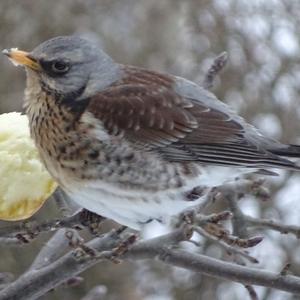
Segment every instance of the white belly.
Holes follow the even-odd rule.
[[[149,195],[145,195],[141,194],[139,198],[136,192],[135,195],[129,198],[122,195],[117,196],[105,191],[92,188],[87,188],[75,193],[68,193],[71,198],[79,205],[91,211],[134,229],[141,230],[144,225],[153,220],[157,220],[166,223],[170,217],[178,214],[186,208],[197,203],[196,201],[184,201],[183,196],[179,197],[183,192],[172,191],[159,194]]]
[[[145,193],[135,190],[130,193],[130,190],[122,191],[113,186],[103,182],[98,181],[98,185],[94,182],[74,190],[74,185],[72,189],[66,191],[73,200],[83,207],[91,211],[122,224],[137,230],[141,230],[143,226],[152,220],[158,220],[163,222],[167,222],[171,216],[177,215],[184,210],[199,203],[202,199],[195,201],[187,201],[184,197],[184,193],[197,186],[204,186],[211,187],[220,185],[226,181],[232,181],[236,176],[252,170],[241,170],[223,167],[210,167],[197,179],[191,181],[188,185],[181,189],[155,193]]]

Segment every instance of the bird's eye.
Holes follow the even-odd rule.
[[[55,61],[53,62],[52,63],[51,68],[53,72],[63,74],[61,73],[66,73],[69,69],[69,64],[67,62],[63,61]]]

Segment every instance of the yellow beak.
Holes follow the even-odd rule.
[[[8,57],[16,66],[20,65],[31,68],[32,69],[38,71],[36,70],[40,70],[40,66],[38,62],[31,57],[30,56],[28,52],[22,51],[19,50],[15,48],[10,48],[12,49],[6,49],[1,52]]]

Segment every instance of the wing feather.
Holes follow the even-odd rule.
[[[122,135],[134,148],[144,151],[152,151],[170,161],[177,162],[187,162],[196,161],[206,164],[229,165],[247,167],[296,167],[292,162],[269,152],[261,144],[252,142],[256,131],[251,132],[252,140],[248,138],[246,133],[248,124],[239,117],[234,117],[230,110],[226,111],[224,103],[220,103],[220,109],[217,108],[217,99],[213,98],[210,106],[206,94],[202,94],[206,101],[201,101],[201,93],[195,98],[182,96],[174,87],[174,78],[157,73],[135,68],[129,68],[121,81],[98,93],[90,102],[88,109],[97,118],[101,121],[108,132],[113,135]],[[263,138],[257,133],[257,141]]]

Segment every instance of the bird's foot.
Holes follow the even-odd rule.
[[[185,196],[186,196],[186,201],[194,201],[200,198],[201,197],[208,191],[207,187],[203,186],[196,186],[191,190],[187,192]]]
[[[181,213],[180,218],[183,224],[191,225],[194,224],[195,218],[195,211],[193,210],[187,210]]]
[[[95,257],[97,256],[97,252],[96,250],[92,248],[87,246],[84,242],[84,239],[79,235],[77,231],[73,230],[70,230],[66,231],[65,235],[69,242],[69,246],[73,248],[74,248],[74,255],[76,259],[79,259],[85,256]]]
[[[34,240],[38,234],[39,233],[35,233],[31,232],[29,233],[18,233],[14,236],[18,239],[19,242],[23,244],[27,244]]]
[[[85,209],[83,209],[80,213],[80,223],[84,226],[88,228],[91,234],[98,234],[101,226],[101,224],[105,219],[105,217],[103,217],[97,214],[92,212]]]
[[[195,211],[192,209],[188,209],[176,216],[173,216],[171,220],[171,226],[173,226],[176,228],[177,228],[188,225],[193,225],[195,220]]]
[[[130,234],[129,236],[118,244],[116,248],[115,248],[110,252],[106,258],[113,262],[114,263],[118,264],[122,262],[121,261],[120,257],[122,257],[130,248],[136,241],[137,239],[137,235],[135,234]]]

